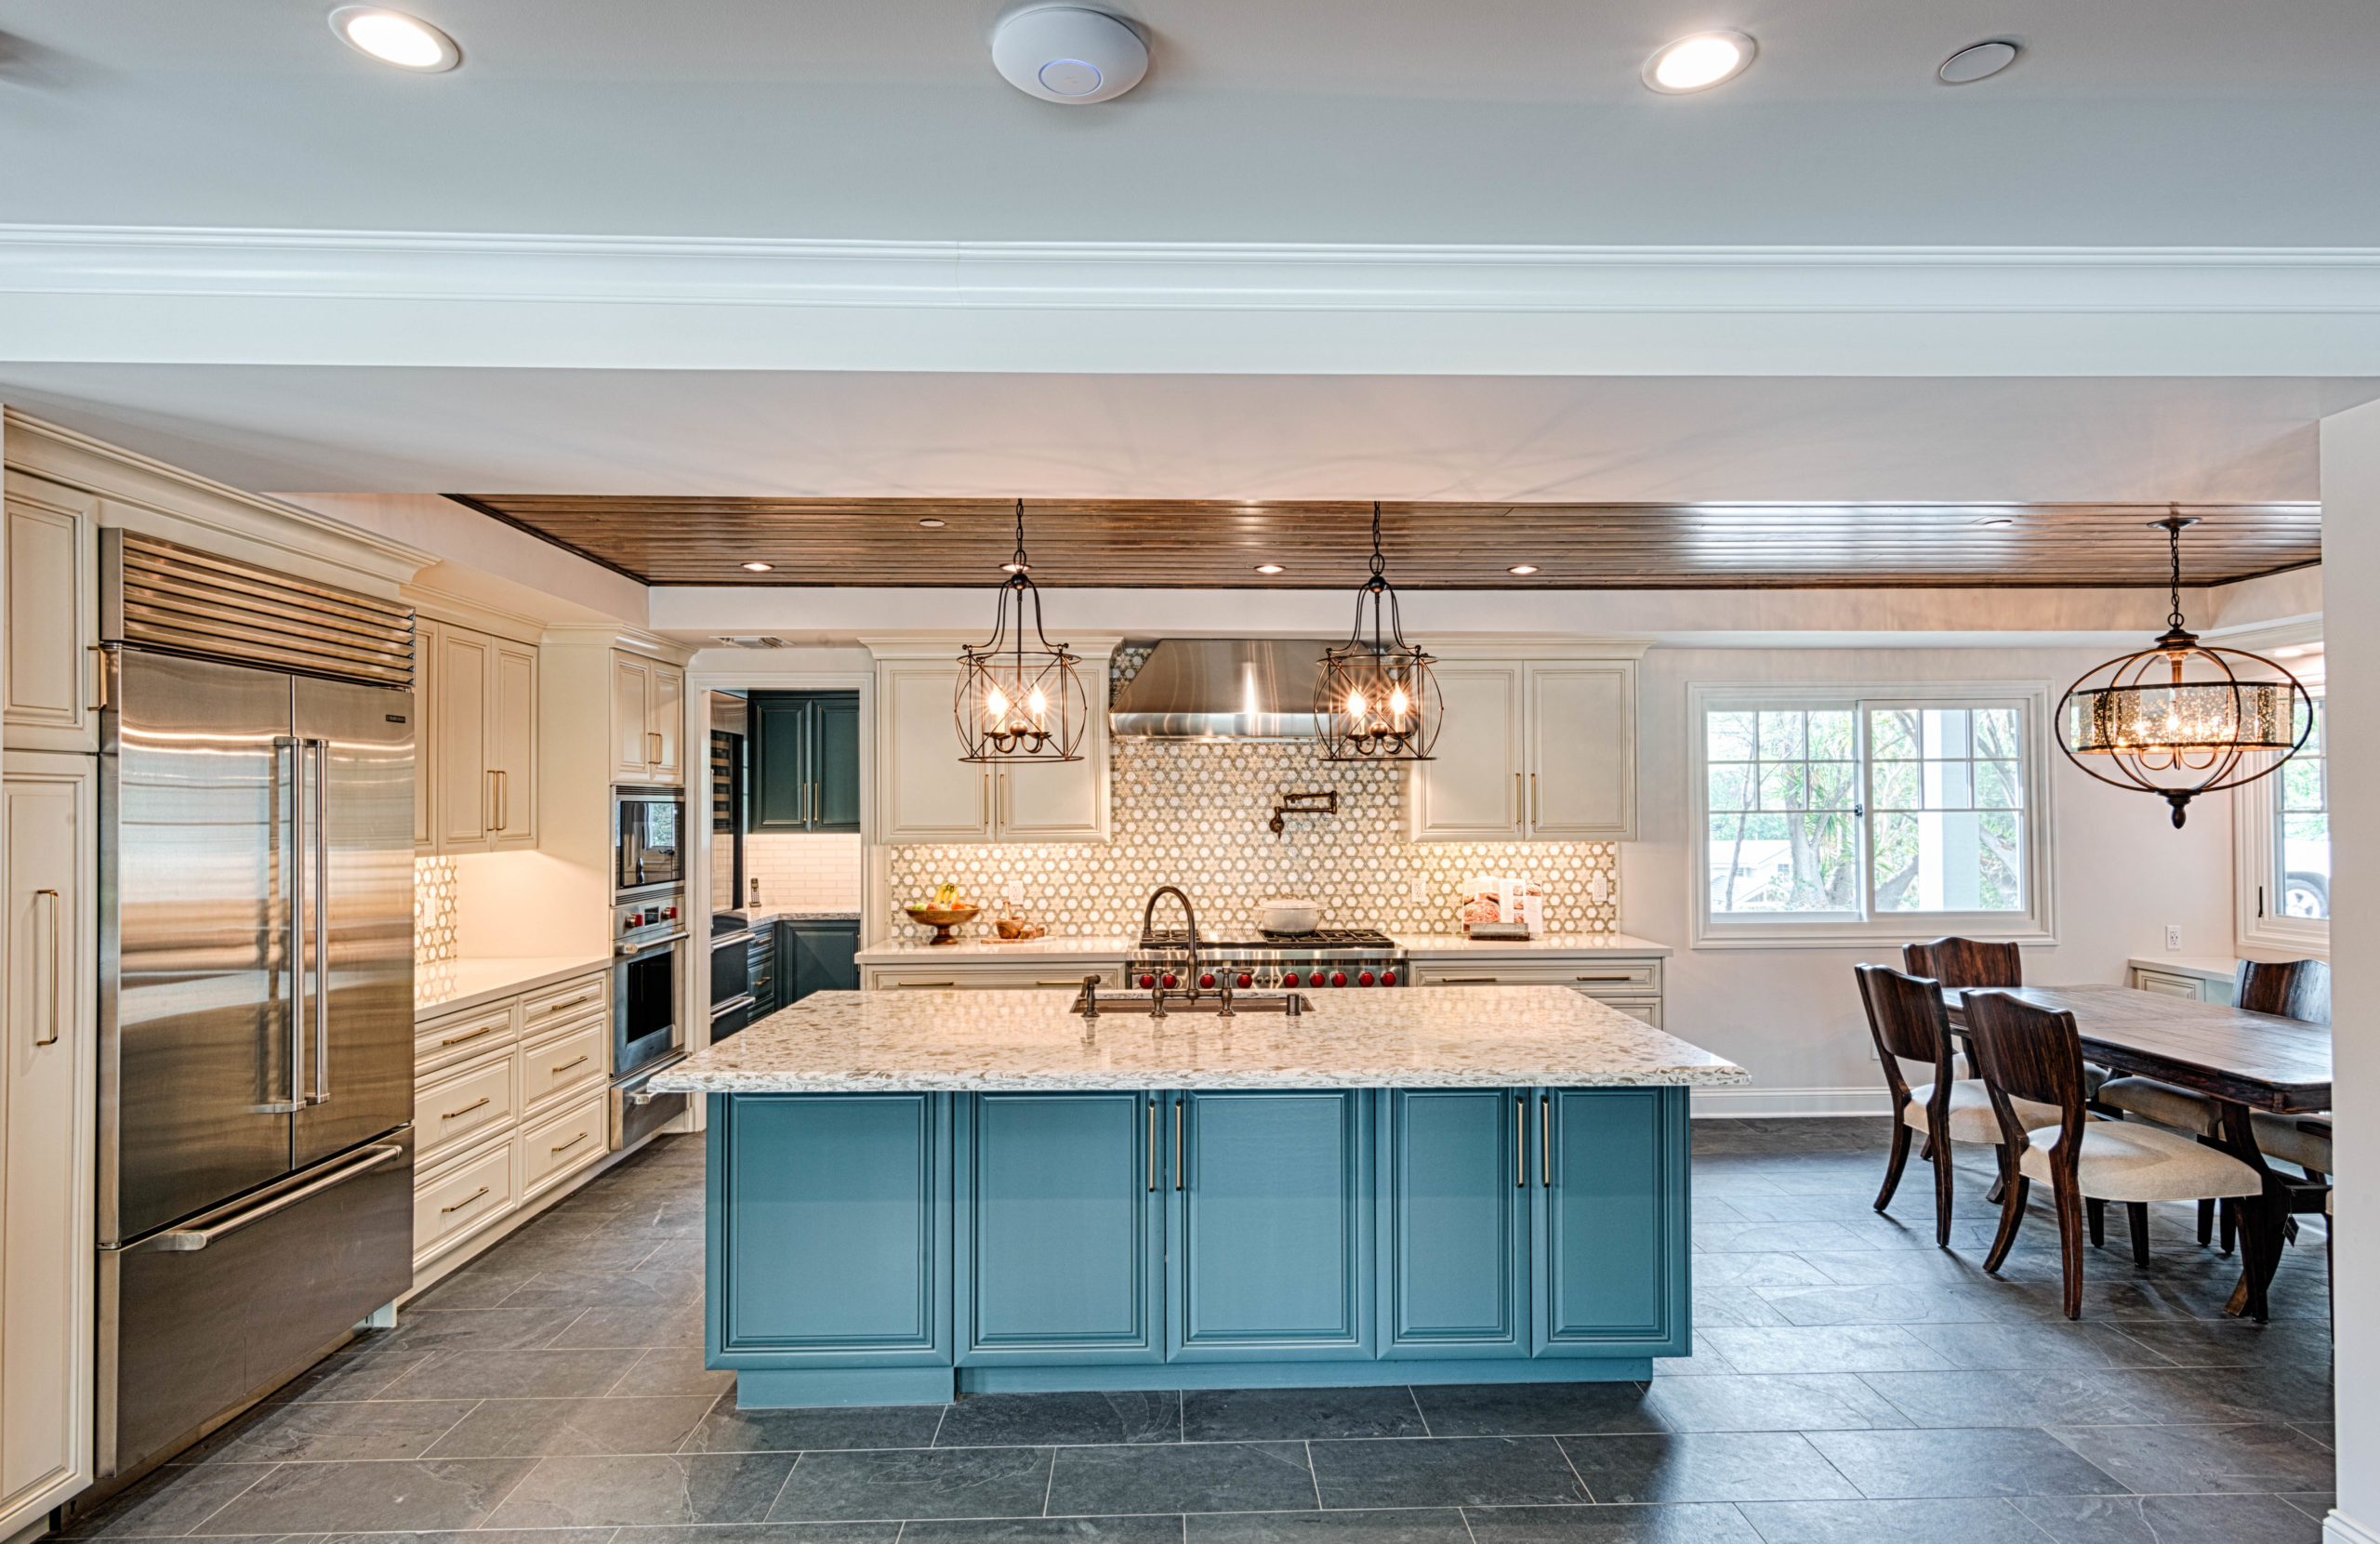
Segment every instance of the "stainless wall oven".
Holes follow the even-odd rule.
[[[670,889],[622,903],[615,908],[612,1148],[620,1151],[677,1117],[687,1107],[684,1094],[651,1095],[642,1087],[654,1074],[685,1056],[686,1037],[680,1024],[681,972],[690,946],[682,891]]]
[[[684,882],[687,853],[683,838],[684,795],[681,789],[661,787],[615,786],[613,794],[614,891],[617,901],[677,891]]]

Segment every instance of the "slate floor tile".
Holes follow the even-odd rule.
[[[679,1304],[696,1300],[702,1291],[700,1271],[674,1268],[649,1271],[588,1269],[545,1271],[504,1300],[506,1308],[630,1306],[648,1304]]]
[[[2002,1287],[1927,1283],[1763,1289],[1762,1295],[1786,1323],[1797,1326],[1915,1325],[1937,1323],[1985,1323],[2029,1317],[2032,1314]]]
[[[1421,1436],[1429,1434],[1412,1390],[1398,1385],[1376,1388],[1189,1391],[1183,1395],[1182,1438],[1189,1442],[1330,1439]]]
[[[69,1538],[178,1537],[186,1534],[272,1471],[270,1465],[209,1464],[198,1467],[166,1466],[66,1531]]]
[[[1754,1432],[1906,1427],[1911,1424],[1898,1409],[1853,1374],[1815,1374],[1807,1375],[1753,1375],[1697,1379],[1656,1379],[1645,1407],[1661,1431],[1676,1432]]]
[[[1695,1261],[1694,1279],[1697,1287],[1728,1285],[1750,1286],[1831,1286],[1831,1277],[1796,1253],[1719,1253]]]
[[[1868,1498],[1916,1498],[2033,1495],[2084,1495],[2122,1493],[2128,1488],[2042,1430],[1993,1429],[1811,1432],[1806,1439]]]
[[[704,1340],[703,1305],[697,1300],[680,1304],[647,1304],[624,1307],[595,1307],[577,1312],[553,1336],[539,1344],[551,1349],[646,1349],[659,1347],[699,1348]]]
[[[895,1544],[902,1531],[899,1523],[832,1523],[799,1524],[696,1524],[638,1526],[601,1531],[587,1530],[591,1536],[587,1544]],[[536,1544],[536,1533],[513,1533],[497,1539],[456,1540],[452,1544]],[[337,1544],[353,1544],[345,1539]]]
[[[783,1451],[881,1448],[922,1448],[932,1445],[946,1405],[794,1408],[738,1410],[731,1397],[721,1399],[686,1437],[683,1452]]]
[[[1862,1374],[1863,1380],[1920,1427],[1963,1428],[1994,1426],[2022,1427],[2069,1424],[2154,1424],[2162,1421],[2255,1419],[2236,1414],[2183,1413],[2140,1373],[2122,1369],[2092,1372],[2055,1373],[1987,1370]]]
[[[2319,1544],[2323,1525],[2273,1495],[2167,1497],[2028,1497],[2013,1503],[2061,1544]]]
[[[2134,1491],[2151,1493],[2314,1491],[2334,1484],[2335,1456],[2290,1427],[2279,1425],[2200,1426],[2062,1427],[2051,1434]]]
[[[1461,1511],[1448,1508],[1381,1511],[1293,1511],[1188,1515],[1183,1544],[1473,1544]]]
[[[1174,1515],[1027,1519],[988,1519],[915,1522],[906,1524],[900,1538],[919,1544],[1182,1544],[1183,1520]],[[786,1540],[782,1544],[800,1544],[800,1540]]]
[[[209,1535],[416,1531],[475,1528],[489,1517],[532,1466],[522,1459],[419,1460],[289,1463],[277,1467],[192,1530]]]
[[[481,1402],[437,1441],[429,1457],[448,1458],[625,1454],[660,1455],[675,1453],[702,1421],[714,1400],[699,1396],[670,1398],[495,1399]]]
[[[622,1359],[617,1352],[606,1353],[618,1377],[606,1392],[613,1396],[718,1395],[731,1392],[734,1386],[734,1372],[707,1368],[701,1346],[661,1348],[648,1351],[623,1372],[619,1371]]]
[[[305,1402],[265,1405],[201,1446],[207,1462],[267,1463],[289,1460],[391,1459],[427,1457],[435,1443],[477,1407],[475,1400],[443,1401]]]
[[[557,1457],[541,1458],[485,1524],[493,1528],[756,1523],[764,1520],[794,1464],[794,1457],[782,1454]]]
[[[768,1521],[1033,1517],[1043,1515],[1054,1448],[987,1448],[803,1453],[769,1513]]]
[[[2321,1364],[2332,1355],[2331,1337],[2326,1325],[2278,1321],[2266,1325],[2228,1318],[2220,1319],[2126,1324],[2120,1326],[2126,1336],[2174,1366],[2224,1367],[2280,1364]]]
[[[1741,1510],[1765,1544],[2052,1544],[2048,1537],[2009,1500],[1998,1498],[1956,1498],[1949,1499],[1746,1503]]]
[[[1756,1533],[1733,1505],[1684,1503],[1672,1505],[1624,1505],[1548,1508],[1465,1508],[1464,1512],[1476,1544],[1762,1544]]]
[[[1049,1488],[1047,1511],[1051,1516],[1304,1510],[1316,1506],[1316,1488],[1305,1445],[1299,1443],[1227,1443],[1183,1445],[1161,1445],[1063,1447],[1055,1449],[1055,1471]]]
[[[2335,1493],[2332,1491],[2282,1493],[2281,1498],[2297,1510],[2319,1521],[2323,1520],[2335,1506]]]
[[[495,1307],[491,1308],[402,1312],[398,1326],[388,1341],[392,1349],[477,1352],[532,1348],[549,1343],[584,1312],[575,1308],[531,1307]]]
[[[1662,1428],[1647,1407],[1647,1385],[1634,1382],[1569,1382],[1539,1384],[1420,1385],[1412,1390],[1432,1436],[1548,1435],[1577,1432],[1656,1432]]]
[[[1176,1391],[979,1394],[953,1404],[940,1421],[940,1431],[916,1445],[953,1446],[1172,1443],[1181,1441],[1181,1396]]]
[[[2161,1366],[2171,1365],[2156,1352],[2109,1325],[2090,1323],[1959,1323],[1910,1325],[1911,1334],[1956,1367],[1964,1369],[2019,1370]]]
[[[536,1273],[525,1266],[515,1273],[482,1269],[476,1264],[445,1276],[405,1305],[400,1312],[401,1323],[416,1312],[496,1308]],[[520,1258],[524,1261],[535,1257],[524,1253]]]
[[[1398,1507],[1580,1504],[1590,1499],[1554,1438],[1539,1436],[1334,1442],[1309,1445],[1323,1507],[1355,1509]]]
[[[1797,1432],[1760,1433],[1669,1433],[1648,1436],[1567,1437],[1561,1443],[1596,1502],[1736,1502],[1756,1500],[1854,1498],[1860,1493],[1812,1445],[1811,1439]]]
[[[377,1397],[386,1399],[458,1399],[592,1396],[605,1392],[622,1375],[622,1360],[616,1352],[587,1350],[500,1350],[496,1351],[460,1351],[436,1355],[385,1388]]]
[[[1712,1328],[1703,1334],[1737,1371],[1747,1373],[1854,1373],[1946,1369],[1951,1365],[1900,1326]]]
[[[334,1353],[269,1396],[269,1403],[289,1403],[320,1400],[353,1401],[380,1397],[387,1388],[409,1373],[437,1359],[439,1352],[397,1350],[377,1344],[365,1351]]]

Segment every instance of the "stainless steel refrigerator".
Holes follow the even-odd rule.
[[[412,833],[414,747],[410,612],[387,601],[112,530],[102,553],[107,699],[101,720],[99,1472],[125,1474],[171,1453],[218,1419],[297,1373],[410,1287],[412,1228]]]

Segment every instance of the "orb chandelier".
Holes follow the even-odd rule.
[[[2157,795],[2168,801],[2175,827],[2184,826],[2188,801],[2201,795],[2242,785],[2269,774],[2304,746],[2314,722],[2310,693],[2285,667],[2253,653],[2202,644],[2186,627],[2179,596],[2181,581],[2180,534],[2198,521],[2176,510],[2149,525],[2168,533],[2172,566],[2169,627],[2149,649],[2104,664],[2078,680],[2061,700],[2061,746],[2078,767],[2104,783]]]
[[[1024,536],[1024,500],[1016,502],[1016,545],[998,592],[994,633],[988,642],[962,649],[954,712],[964,762],[1078,762],[1081,738],[1089,719],[1088,696],[1076,669],[1081,658],[1063,644],[1051,644],[1043,633],[1040,599],[1029,573]],[[1026,604],[1031,606],[1031,639],[1026,636]]]
[[[1355,626],[1348,641],[1326,651],[1315,706],[1329,761],[1417,761],[1429,759],[1438,727],[1439,705],[1432,671],[1433,657],[1403,639],[1397,595],[1385,578],[1379,503],[1372,511],[1369,578],[1357,591]]]

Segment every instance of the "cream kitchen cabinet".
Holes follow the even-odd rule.
[[[615,651],[612,660],[611,710],[613,750],[612,778],[615,783],[668,785],[683,784],[682,734],[684,676],[681,668],[661,661]]]
[[[98,653],[96,497],[10,472],[5,500],[6,666],[0,672],[0,734],[9,749],[92,752],[98,749],[98,708],[103,685],[103,664]]]
[[[92,1481],[94,1261],[93,1213],[96,1085],[96,767],[87,756],[11,752],[0,779],[6,841],[5,1048],[0,1048],[0,1537],[15,1534]]]
[[[1592,997],[1657,1028],[1663,1026],[1663,957],[1658,954],[1632,955],[1606,949],[1567,951],[1539,948],[1501,956],[1485,952],[1491,946],[1479,944],[1453,956],[1416,950],[1411,964],[1417,988],[1454,985],[1562,985]]]
[[[1612,841],[1633,839],[1635,825],[1635,658],[1448,659],[1435,668],[1442,720],[1431,760],[1412,763],[1408,785],[1410,839],[1427,841]]]
[[[421,620],[416,632],[416,850],[451,853],[533,849],[536,846],[537,651],[532,646],[450,624]]]
[[[931,656],[879,656],[876,712],[874,839],[880,842],[1097,842],[1108,840],[1111,830],[1104,683],[1114,640],[1073,644],[1084,659],[1078,667],[1095,697],[1077,762],[1006,765],[963,762],[953,715],[959,675],[955,646]]]

